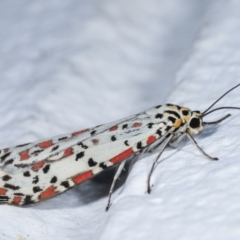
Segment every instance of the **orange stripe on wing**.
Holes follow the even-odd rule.
[[[109,128],[109,131],[114,131],[118,129],[118,126],[111,126],[113,127]]]
[[[110,160],[111,162],[116,163],[117,163],[129,157],[134,153],[132,148],[130,148],[117,155],[111,159]]]
[[[76,184],[78,184],[92,177],[93,175],[92,171],[87,171],[87,172],[80,174],[72,178],[72,181]]]
[[[0,189],[0,195],[5,195],[7,191],[7,189],[1,188]]]
[[[147,140],[147,143],[148,145],[154,142],[155,140],[156,142],[156,137],[154,136],[149,136]]]
[[[12,204],[19,205],[22,199],[22,197],[17,196],[15,197],[14,198],[12,202]]]
[[[142,123],[138,122],[135,122],[133,125],[133,127],[138,127],[142,126]]]
[[[44,161],[40,161],[40,162],[35,163],[32,167],[33,170],[36,171],[43,167],[44,163]]]
[[[42,199],[46,199],[52,197],[55,193],[55,188],[56,187],[52,186],[48,188],[39,195],[39,198]]]
[[[29,150],[26,150],[24,151],[19,154],[21,159],[22,160],[26,160],[30,157],[28,151]]]
[[[74,132],[72,134],[73,137],[79,135],[88,131],[89,131],[89,129],[85,129],[80,131]]]
[[[53,145],[53,144],[52,140],[47,140],[49,141],[45,141],[38,144],[39,147],[42,148],[47,148]]]
[[[64,153],[64,157],[67,157],[73,154],[73,149],[72,148],[69,148],[65,149]]]

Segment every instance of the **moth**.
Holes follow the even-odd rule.
[[[205,125],[217,124],[229,117],[229,114],[213,122],[207,122],[203,120],[207,115],[215,111],[223,109],[240,109],[239,107],[222,107],[211,109],[216,103],[231,91],[240,85],[240,83],[225,93],[204,111],[193,111],[186,107],[170,104],[158,105],[143,112],[114,122],[59,136],[48,139],[7,148],[0,151],[0,203],[5,203],[19,206],[36,203],[56,196],[89,179],[101,172],[115,165],[119,165],[113,180],[109,193],[108,202],[106,209],[107,211],[111,205],[111,197],[116,181],[124,167],[126,160],[138,154],[146,152],[150,152],[157,149],[160,152],[153,162],[148,175],[147,182],[147,192],[151,193],[151,176],[156,165],[162,153],[168,145],[172,145],[180,141],[187,136],[191,141],[204,156],[211,160],[219,160],[210,156],[202,150],[192,136],[202,131]]]

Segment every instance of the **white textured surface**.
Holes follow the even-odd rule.
[[[0,145],[4,147],[48,137],[114,120],[167,101],[173,103],[185,105],[193,109],[203,110],[225,91],[239,82],[240,76],[240,26],[240,1],[155,0],[145,1],[141,0],[111,1],[96,0],[63,2],[54,0],[37,2],[16,0],[0,2],[0,115]],[[151,195],[145,195],[146,178],[151,162],[155,155],[149,155],[136,161],[121,191],[116,190],[114,204],[108,213],[104,212],[112,174],[109,172],[85,183],[54,199],[32,206],[23,208],[1,205],[0,223],[0,239],[78,239],[83,240],[94,239],[159,239],[168,240],[216,239],[220,240],[240,239],[240,165],[239,112],[232,110],[233,116],[220,126],[207,129],[195,138],[206,152],[213,156],[218,156],[221,161],[213,162],[206,159],[187,141],[178,152],[175,148],[165,152],[162,159],[166,159],[157,167],[153,177],[154,187]],[[240,96],[238,88],[222,101],[218,106],[227,105],[239,106]],[[207,119],[215,119],[223,115],[224,111],[218,111]]]

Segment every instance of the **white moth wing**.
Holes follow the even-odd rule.
[[[110,160],[121,153],[125,152],[129,149],[133,149],[138,141],[144,141],[149,135],[155,133],[153,128],[147,135],[144,133],[134,136],[121,139],[117,141],[100,144],[91,148],[85,149],[83,158],[81,158],[76,161],[76,154],[73,155],[54,162],[50,164],[46,161],[43,167],[36,171],[32,169],[27,170],[28,174],[29,177],[24,177],[23,172],[17,174],[11,175],[11,179],[7,183],[19,188],[19,192],[25,196],[31,196],[31,201],[37,202],[43,199],[42,194],[46,192],[49,189],[54,188],[55,195],[65,191],[77,184],[88,179],[104,170],[106,168],[113,166],[115,163]],[[76,150],[78,155],[83,150],[74,146],[74,150]],[[14,198],[14,191],[16,194],[16,190],[11,192],[7,193]],[[135,150],[133,150],[126,158],[133,156]],[[124,145],[124,140],[128,139],[128,146]],[[82,176],[82,180],[73,180],[79,176]],[[84,176],[85,173],[89,173],[89,175]],[[0,185],[4,184],[0,181]],[[56,181],[52,182],[54,178]],[[91,158],[91,164],[89,163]]]
[[[48,161],[55,160],[54,156],[65,149],[75,145],[79,142],[92,137],[98,135],[114,126],[116,126],[120,123],[130,119],[134,118],[134,114],[133,116],[119,120],[117,121],[91,128],[74,132],[73,133],[60,135],[50,139],[46,139],[34,142],[7,148],[0,150],[0,169],[12,174],[24,171],[28,167],[30,167],[34,164],[44,160],[48,157]]]
[[[31,156],[31,159],[22,160],[17,158],[19,151],[13,152],[4,159],[2,170],[0,173],[0,194],[6,190],[7,194],[0,196],[0,201],[18,205],[29,204],[43,200],[65,191],[97,174],[105,169],[126,159],[141,151],[144,148],[162,137],[156,134],[157,130],[161,129],[163,134],[166,133],[166,119],[156,119],[155,115],[159,110],[153,109],[146,112],[114,122],[89,129],[84,133],[61,142],[57,150],[53,153],[47,148],[43,151],[45,155]],[[10,160],[9,156],[15,156],[14,162],[10,164],[5,163]],[[29,152],[33,149],[35,145],[30,148],[23,149]],[[1,187],[7,185],[7,190]],[[57,145],[51,146],[51,149]]]

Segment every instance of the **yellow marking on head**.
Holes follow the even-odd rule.
[[[187,123],[189,121],[190,117],[188,116],[183,116],[184,119]]]
[[[174,128],[177,128],[181,125],[182,121],[181,119],[177,119],[175,123],[174,124]]]

